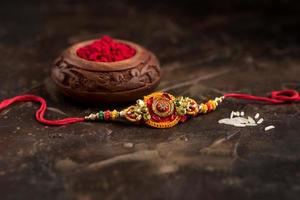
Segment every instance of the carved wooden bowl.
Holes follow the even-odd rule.
[[[76,52],[78,48],[85,46],[93,42],[95,40],[90,40],[75,44],[64,51],[54,62],[52,68],[51,77],[60,90],[65,94],[80,101],[95,102],[122,102],[135,100],[143,96],[148,94],[158,86],[161,74],[158,60],[153,53],[139,45],[128,41],[120,40],[115,40],[129,45],[136,50],[136,54],[132,57],[125,60],[113,62],[101,62],[89,61],[79,57]]]

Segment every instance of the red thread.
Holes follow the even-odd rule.
[[[103,36],[101,39],[97,40],[90,44],[86,46],[82,47],[77,50],[77,55],[82,58],[90,61],[105,62],[112,62],[124,60],[130,58],[136,54],[136,50],[128,45],[120,42],[115,41],[111,38],[108,36]]]
[[[256,96],[245,94],[229,93],[224,95],[225,99],[226,98],[230,97],[238,99],[250,100],[266,102],[272,104],[280,104],[284,103],[295,102],[300,101],[300,97],[299,93],[295,90],[282,90],[278,91],[272,91],[270,97],[266,97]]]
[[[46,112],[47,107],[46,100],[41,97],[33,95],[19,95],[21,96],[16,96],[12,98],[4,100],[0,103],[0,111],[4,109],[14,103],[19,102],[26,102],[30,101],[33,102],[37,102],[41,104],[40,108],[37,110],[35,116],[36,116],[36,120],[43,124],[48,125],[63,125],[75,123],[80,122],[82,122],[86,120],[83,118],[76,118],[74,117],[66,118],[58,120],[49,120],[44,118],[45,110]]]

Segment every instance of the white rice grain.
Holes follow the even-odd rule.
[[[260,113],[256,113],[255,117],[253,118],[258,119],[260,115],[258,114]]]
[[[271,125],[264,128],[266,129],[263,130],[268,131],[275,128],[275,126]]]
[[[230,115],[230,119],[233,118],[234,114],[234,111],[232,111]]]
[[[261,118],[257,121],[257,124],[261,124],[264,120],[265,119]]]

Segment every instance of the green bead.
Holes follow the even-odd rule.
[[[103,120],[104,118],[104,112],[103,111],[99,111],[99,120]]]

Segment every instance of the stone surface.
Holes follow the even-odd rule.
[[[299,199],[300,193],[300,104],[272,106],[232,100],[224,102],[216,112],[193,119],[172,129],[158,130],[145,127],[116,123],[87,123],[58,127],[49,127],[38,124],[33,117],[37,105],[30,103],[19,104],[0,112],[0,189],[1,199],[76,199],[80,200],[99,199],[270,199]],[[227,4],[214,0],[195,7],[195,1],[179,4],[172,1],[142,3],[135,1],[110,1],[101,4],[96,1],[47,1],[43,2],[31,0],[17,3],[13,1],[1,2],[0,11],[0,60],[1,65],[0,80],[0,99],[24,93],[37,94],[46,98],[50,107],[46,116],[53,119],[68,116],[81,116],[100,109],[122,107],[126,105],[104,105],[92,106],[74,102],[58,93],[49,77],[51,63],[61,50],[73,43],[107,34],[113,37],[122,38],[139,43],[150,49],[158,56],[164,71],[160,88],[176,95],[191,96],[200,102],[227,92],[244,92],[263,95],[273,89],[293,88],[300,91],[299,28],[300,18],[296,1],[243,1],[231,1]],[[262,126],[241,128],[217,124],[218,120],[227,117],[232,110],[243,110],[251,116],[258,112],[264,119]],[[268,124],[277,127],[267,132],[263,131]],[[131,148],[124,148],[124,144],[134,143]]]

